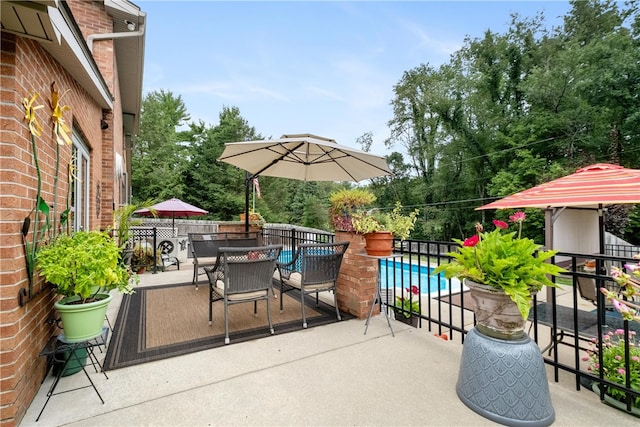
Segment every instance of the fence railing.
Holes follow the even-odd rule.
[[[305,227],[283,226],[275,224],[268,224],[263,228],[262,237],[263,244],[276,244],[283,245],[284,249],[294,252],[301,243],[333,243],[335,235],[324,231]]]
[[[577,390],[594,382],[598,384],[600,389],[613,386],[625,393],[628,398],[627,404],[640,397],[640,392],[632,382],[638,374],[630,368],[629,350],[640,345],[640,323],[624,321],[606,302],[605,295],[597,290],[603,287],[612,290],[620,289],[609,275],[612,266],[623,268],[625,263],[632,262],[632,253],[626,251],[624,256],[566,253],[560,252],[551,261],[562,266],[568,271],[554,280],[560,287],[545,289],[535,297],[527,326],[529,333],[544,353],[544,361],[553,367],[554,381],[558,382],[560,370],[573,374]],[[460,339],[463,344],[466,333],[473,328],[475,321],[468,292],[460,281],[431,275],[430,270],[436,266],[450,261],[446,253],[455,250],[456,244],[445,242],[406,241],[395,245],[404,257],[379,263],[384,299],[392,311],[403,309],[396,304],[396,298],[404,293],[404,297],[419,301],[420,311],[411,313],[420,317],[420,327],[438,335],[446,334],[450,340]],[[602,370],[597,374],[590,370],[586,360],[590,351],[603,355],[603,340],[598,338],[617,331],[624,337],[624,349],[627,355],[622,383],[608,381],[604,376]],[[595,260],[595,268],[584,268],[585,260]],[[414,286],[418,288],[418,295],[405,291]],[[586,286],[591,286],[592,293],[588,294]]]

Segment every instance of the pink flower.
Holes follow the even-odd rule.
[[[619,374],[623,375],[627,374],[626,373],[625,369],[621,368],[617,368],[619,369],[617,370]]]
[[[479,241],[479,237],[478,235],[474,235],[474,236],[468,238],[463,242],[463,246],[468,247],[473,247],[477,245]]]
[[[505,229],[508,228],[508,224],[506,222],[498,220],[493,220],[493,224],[497,227],[501,229]]]
[[[524,212],[520,211],[515,213],[509,217],[510,221],[514,223],[522,223],[526,218],[526,216]]]

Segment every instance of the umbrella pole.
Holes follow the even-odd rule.
[[[249,172],[245,172],[245,232],[249,232],[249,186],[252,180],[250,176],[249,177]]]

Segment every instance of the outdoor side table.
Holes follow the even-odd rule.
[[[374,306],[379,303],[382,304],[381,281],[382,283],[380,270],[379,268],[377,279],[376,293],[374,294],[370,308],[370,310],[365,323],[365,328],[364,335],[366,335],[368,328],[370,319],[372,315]],[[377,256],[369,255],[365,253],[359,253],[358,255],[365,257],[374,259],[378,260],[378,266],[380,266],[380,260],[391,259],[401,257],[404,255],[397,253],[393,253],[389,255],[385,256]],[[395,336],[389,317],[388,308],[388,300],[385,304],[385,308],[387,312],[385,316],[393,337]]]
[[[51,337],[39,355],[46,357],[52,357],[54,362],[62,363],[55,375],[55,378],[47,393],[47,398],[35,422],[39,420],[51,397],[55,395],[82,389],[92,387],[104,405],[104,401],[94,383],[87,372],[79,354],[82,350],[86,350],[87,356],[97,373],[99,369],[108,380],[107,376],[94,353],[94,349],[101,346],[106,345],[109,329],[108,327],[103,327],[101,335],[86,341],[76,342],[70,343],[66,341],[64,334]],[[88,380],[90,384],[72,389],[63,391],[56,393],[55,391],[67,367],[72,360],[78,363]]]

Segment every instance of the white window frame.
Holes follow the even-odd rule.
[[[89,217],[90,173],[90,158],[88,148],[75,128],[72,133],[73,149],[73,160],[74,164],[73,173],[74,174],[73,181],[73,200],[71,201],[73,210],[73,231],[89,230]]]

